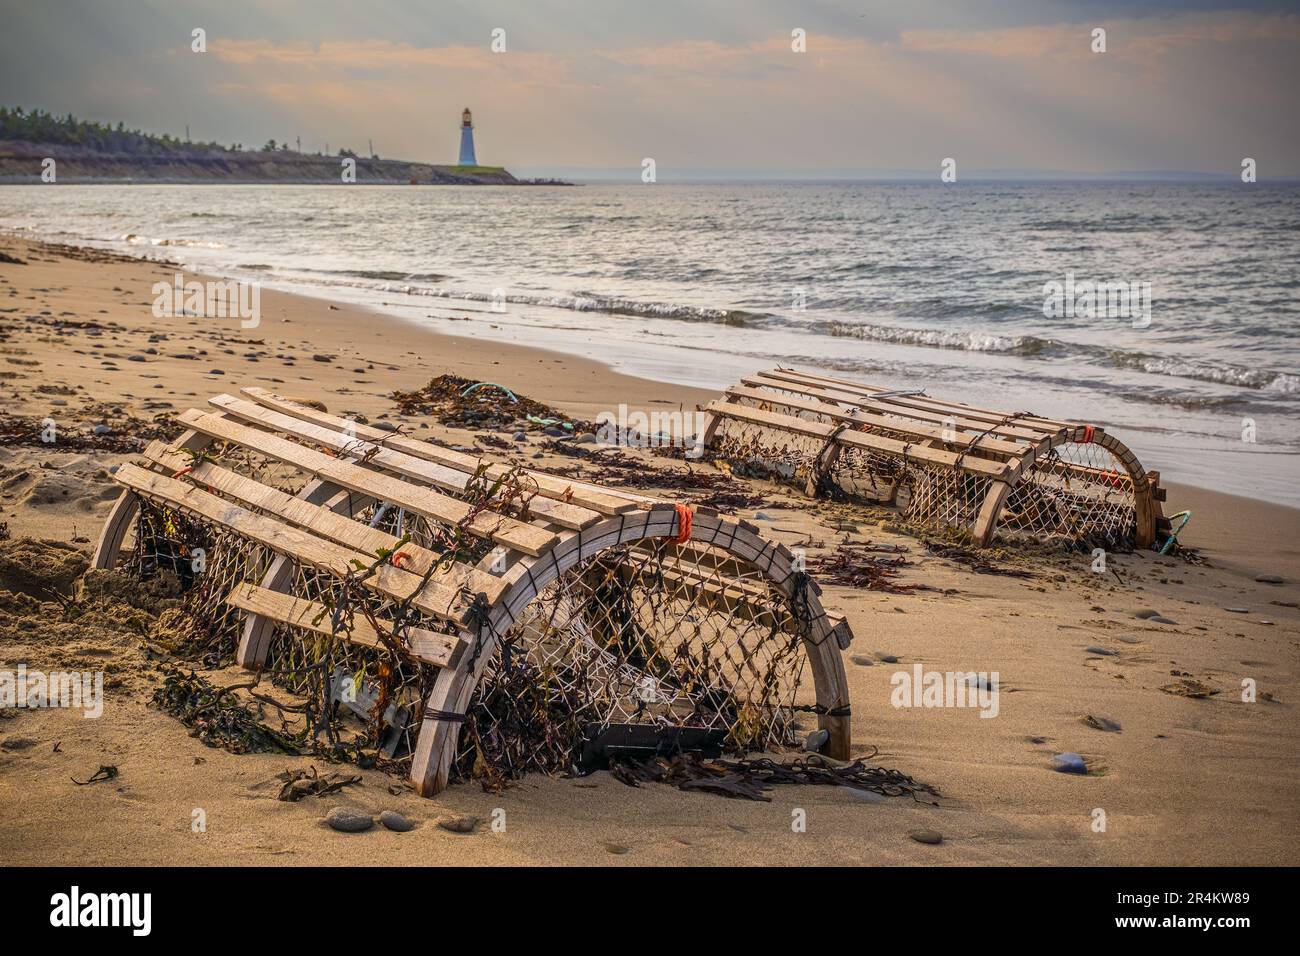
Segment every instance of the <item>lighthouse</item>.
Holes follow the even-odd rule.
[[[462,115],[460,149],[458,166],[477,166],[473,136],[473,128],[471,112],[467,106],[463,111]]]

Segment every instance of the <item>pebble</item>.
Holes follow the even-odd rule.
[[[1177,621],[1161,616],[1157,616],[1148,618],[1149,622],[1170,625],[1176,625]]]
[[[1138,619],[1149,619],[1159,617],[1161,616],[1160,612],[1152,609],[1145,609],[1135,612],[1133,616]]]
[[[894,655],[878,651],[875,654],[876,659],[884,663],[893,664],[898,663],[898,657]]]
[[[93,433],[96,435],[107,435],[112,434],[112,429],[105,425],[102,424],[94,426]]]
[[[1080,754],[1071,752],[1056,754],[1053,759],[1053,769],[1059,772],[1077,774],[1087,774],[1086,762]]]
[[[1249,614],[1249,608],[1241,607],[1225,607],[1224,610],[1231,613],[1244,614]]]
[[[811,753],[819,752],[829,739],[829,732],[825,730],[817,730],[809,734],[805,741],[804,750]]]
[[[311,357],[313,361],[324,363],[332,362],[335,357],[331,355],[315,354]]]
[[[1098,646],[1090,646],[1085,649],[1086,653],[1103,656],[1117,656],[1117,652]]]
[[[773,519],[768,515],[762,511],[758,511],[753,515],[753,520],[758,521],[772,521]]]
[[[450,832],[463,834],[473,832],[478,822],[478,818],[473,816],[447,815],[438,818],[435,822],[438,827]]]
[[[385,421],[378,421],[372,424],[377,429],[389,432],[394,432],[398,430],[399,426],[393,423]]]
[[[861,666],[873,666],[873,662],[872,658],[862,655],[852,655],[850,658],[853,664]]]
[[[978,690],[993,691],[997,690],[996,685],[985,676],[978,674],[973,674],[967,677],[966,682],[969,686]]]
[[[943,842],[943,837],[938,831],[925,829],[910,831],[909,836],[916,842],[929,845],[937,845]]]
[[[1141,639],[1135,636],[1129,635],[1117,636],[1115,639],[1126,644],[1137,644],[1141,643]]]
[[[379,817],[379,821],[386,829],[396,832],[408,832],[414,828],[414,823],[397,811],[389,810],[384,810]]]
[[[146,360],[145,356],[141,355],[130,355],[127,359],[128,361],[137,362],[145,362]]]
[[[626,854],[630,851],[630,847],[622,844],[611,842],[602,842],[602,845],[607,852],[617,855],[622,855]]]
[[[593,444],[597,442],[596,434],[588,432],[582,434],[577,437],[576,442],[578,444]]]
[[[330,811],[326,818],[327,824],[333,829],[340,832],[362,832],[370,829],[374,822],[371,816],[348,807],[337,807]]]
[[[548,426],[543,429],[544,434],[550,437],[559,437],[565,434],[561,429],[553,426]]]
[[[520,431],[513,434],[513,440],[517,442],[523,442],[527,440],[527,436],[525,432]]]
[[[1259,583],[1263,583],[1275,585],[1279,585],[1284,583],[1283,578],[1279,576],[1270,574],[1263,574],[1261,575],[1257,575],[1254,580]]]

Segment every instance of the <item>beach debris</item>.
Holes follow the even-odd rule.
[[[814,753],[820,752],[829,739],[829,732],[825,730],[818,730],[810,733],[806,739],[803,748],[805,752]]]
[[[457,375],[445,374],[435,378],[420,388],[410,391],[396,391],[390,396],[402,414],[432,416],[444,426],[501,431],[512,427],[515,431],[541,430],[556,424],[566,431],[591,430],[589,423],[577,422],[557,410],[494,383],[478,383]]]
[[[643,783],[655,782],[728,797],[770,802],[769,790],[778,785],[828,785],[873,792],[882,796],[910,796],[917,801],[938,806],[937,800],[924,800],[925,796],[939,798],[938,788],[917,781],[900,771],[869,766],[865,763],[879,751],[850,762],[834,761],[817,753],[783,763],[764,757],[749,759],[712,759],[689,753],[639,760],[617,760],[610,764],[611,775],[629,786],[638,787]]]
[[[923,539],[922,544],[929,553],[947,559],[964,566],[975,573],[995,575],[1026,579],[1031,579],[1037,576],[1028,570],[997,564],[988,557],[987,553],[964,545],[944,543],[931,539]]]
[[[1175,682],[1163,686],[1159,689],[1168,694],[1194,699],[1206,699],[1220,693],[1220,690],[1197,680],[1189,678],[1183,678]]]
[[[869,542],[851,543],[846,539],[838,543],[831,555],[810,555],[806,562],[807,569],[822,581],[857,588],[899,594],[912,593],[919,590],[933,590],[929,585],[896,583],[900,569],[913,566],[914,562],[902,556],[909,550],[902,545],[878,544]]]
[[[152,702],[155,707],[176,717],[191,730],[191,734],[206,745],[233,753],[246,753],[272,751],[294,754],[302,752],[304,741],[274,730],[256,718],[251,711],[234,696],[234,688],[217,688],[211,682],[191,671],[187,674],[180,666],[164,664],[162,669],[165,675],[163,685],[154,692]]]
[[[284,783],[276,797],[278,801],[295,802],[307,796],[323,797],[339,791],[348,786],[360,784],[362,779],[360,775],[346,775],[336,771],[324,777],[319,775],[314,765],[307,769],[287,770],[277,777]]]
[[[1080,722],[1093,729],[1104,732],[1121,732],[1122,728],[1119,722],[1112,720],[1108,718],[1090,714],[1086,714],[1079,717]]]
[[[921,829],[908,832],[909,837],[916,842],[928,845],[937,845],[943,843],[943,836],[937,831],[930,829]]]
[[[1065,752],[1054,755],[1053,760],[1053,768],[1056,772],[1087,775],[1088,771],[1087,763],[1082,755],[1072,752]]]
[[[379,822],[384,828],[393,832],[408,832],[414,828],[415,824],[402,814],[394,810],[383,810],[379,816]]]
[[[1260,574],[1253,579],[1259,583],[1263,583],[1273,585],[1280,585],[1284,583],[1284,579],[1280,576],[1272,574]]]
[[[85,786],[114,779],[119,776],[119,768],[115,765],[101,765],[95,773],[90,776],[87,780],[81,781],[71,777],[73,783],[79,786]]]
[[[349,807],[341,806],[333,808],[327,815],[325,821],[329,827],[339,832],[354,833],[367,831],[373,827],[374,821],[370,815]]]

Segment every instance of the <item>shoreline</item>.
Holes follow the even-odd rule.
[[[80,249],[154,265],[168,265],[170,277],[180,273],[188,278],[257,281],[271,301],[280,296],[307,299],[331,309],[366,315],[368,324],[393,323],[394,334],[411,334],[449,340],[451,352],[468,355],[480,373],[487,370],[479,353],[498,349],[540,352],[539,364],[562,359],[561,368],[583,367],[586,377],[595,369],[606,371],[637,399],[626,403],[633,406],[644,396],[666,389],[677,395],[673,402],[702,404],[716,397],[722,389],[761,368],[771,367],[776,361],[727,353],[685,352],[705,361],[710,372],[702,379],[718,383],[714,386],[691,384],[681,374],[683,348],[647,343],[634,355],[606,360],[587,358],[565,347],[591,346],[595,332],[574,324],[581,317],[607,315],[602,310],[575,311],[570,327],[527,324],[519,321],[525,309],[545,312],[554,307],[511,303],[507,313],[492,312],[482,301],[432,295],[413,302],[373,302],[384,292],[345,286],[333,289],[324,284],[295,289],[293,281],[250,279],[235,272],[209,273],[169,260],[82,243],[66,243],[26,236],[12,229],[0,230],[0,240]],[[1197,456],[1176,456],[1178,440],[1159,440],[1154,449],[1142,447],[1153,440],[1142,424],[1106,425],[1136,450],[1145,467],[1162,473],[1162,483],[1171,490],[1183,488],[1258,501],[1292,511],[1300,511],[1300,491],[1289,501],[1275,497],[1253,498],[1245,492],[1252,483],[1257,491],[1267,496],[1287,486],[1281,475],[1235,479],[1237,485],[1224,489],[1208,483],[1221,482],[1232,459],[1204,462]],[[995,399],[978,400],[974,381],[968,381],[939,396],[980,405]],[[614,410],[621,400],[592,397],[584,404],[588,410]],[[869,379],[872,384],[903,387],[913,384],[886,373]],[[895,349],[945,352],[949,349],[894,343]],[[461,335],[447,329],[451,323],[462,323],[480,333]],[[1035,411],[1064,420],[1088,420],[1049,409]],[[548,388],[544,375],[537,387]],[[1166,514],[1183,509],[1166,506]]]

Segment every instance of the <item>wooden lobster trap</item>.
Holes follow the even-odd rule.
[[[507,465],[339,417],[254,387],[179,416],[188,430],[172,444],[153,442],[141,463],[123,465],[114,476],[126,489],[107,519],[94,558],[96,567],[175,573],[187,590],[189,620],[212,667],[235,661],[314,703],[307,712],[327,730],[341,704],[365,722],[371,742],[396,759],[410,758],[410,774],[421,794],[436,794],[452,777],[569,770],[577,751],[612,728],[641,740],[662,738],[666,750],[693,733],[733,752],[793,746],[802,715],[815,713],[827,755],[845,759],[849,749],[848,699],[841,653],[852,637],[845,622],[823,610],[818,591],[783,545],[764,540],[752,525],[716,513]]]
[[[810,495],[834,494],[897,505],[910,519],[967,531],[979,545],[987,545],[997,533],[1010,538],[1064,539],[1107,548],[1149,547],[1154,543],[1164,497],[1157,472],[1145,472],[1131,450],[1103,429],[1079,423],[1050,420],[1027,413],[1004,413],[936,399],[919,390],[892,390],[780,368],[745,378],[706,408],[709,414],[702,440],[713,454],[743,471],[775,477],[803,488]]]

